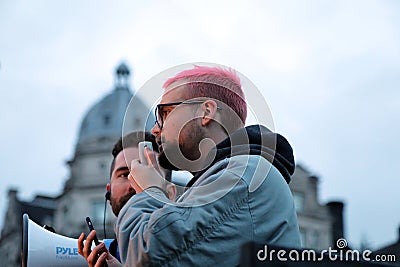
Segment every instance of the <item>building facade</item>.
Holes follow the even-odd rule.
[[[4,221],[3,228],[1,231],[0,246],[0,267],[6,267],[21,266],[20,259],[22,244],[22,214],[27,213],[42,225],[53,225],[54,221],[54,213],[57,203],[56,198],[45,196],[36,196],[33,200],[28,202],[18,199],[17,190],[13,189],[9,189],[8,194],[8,205]]]
[[[337,240],[344,237],[343,212],[344,204],[341,202],[330,202],[325,204],[321,204],[318,197],[318,185],[319,179],[307,170],[302,165],[297,165],[291,182],[289,186],[292,192],[295,204],[303,247],[321,250],[326,249],[330,247],[334,248]]]

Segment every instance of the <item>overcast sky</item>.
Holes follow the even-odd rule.
[[[320,178],[320,201],[340,200],[345,202],[345,233],[350,245],[358,247],[362,238],[366,239],[373,248],[396,241],[400,219],[400,184],[398,170],[400,163],[400,124],[400,1],[370,0],[232,1],[25,1],[0,1],[0,112],[1,116],[0,207],[0,228],[3,223],[9,188],[17,188],[21,199],[30,200],[35,194],[58,195],[69,174],[64,161],[72,158],[80,122],[86,111],[97,101],[112,90],[114,69],[123,59],[133,70],[132,86],[139,89],[148,79],[167,68],[187,62],[214,62],[235,68],[250,79],[262,92],[272,111],[276,130],[288,138],[294,148],[296,160]]]

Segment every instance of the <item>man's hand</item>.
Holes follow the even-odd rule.
[[[99,267],[104,266],[101,264],[104,264],[104,259],[106,262],[108,267],[122,267],[123,265],[114,257],[108,252],[103,252],[99,257],[99,258],[95,266],[93,267]]]
[[[83,232],[78,239],[78,253],[85,258],[87,262],[89,267],[99,267],[108,266],[104,264],[107,263],[109,267],[117,267],[122,266],[117,259],[112,256],[107,249],[104,243],[101,243],[92,250],[91,249],[94,238],[96,235],[96,231],[94,230],[89,233],[85,243],[85,235]]]
[[[146,147],[144,153],[147,159],[148,165],[144,165],[138,160],[133,160],[131,163],[131,168],[130,172],[129,179],[133,188],[134,188],[137,193],[139,193],[152,186],[156,186],[160,188],[164,188],[164,178],[161,170],[158,164],[155,152],[154,152]]]

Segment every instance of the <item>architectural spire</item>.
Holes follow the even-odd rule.
[[[115,89],[117,90],[121,89],[125,89],[129,90],[129,85],[130,71],[126,64],[123,61],[117,68],[115,72],[116,76],[115,85]]]

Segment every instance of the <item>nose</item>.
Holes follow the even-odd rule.
[[[159,135],[160,135],[161,130],[160,129],[158,125],[159,124],[155,122],[155,123],[152,129],[151,130],[152,134],[156,137]]]

